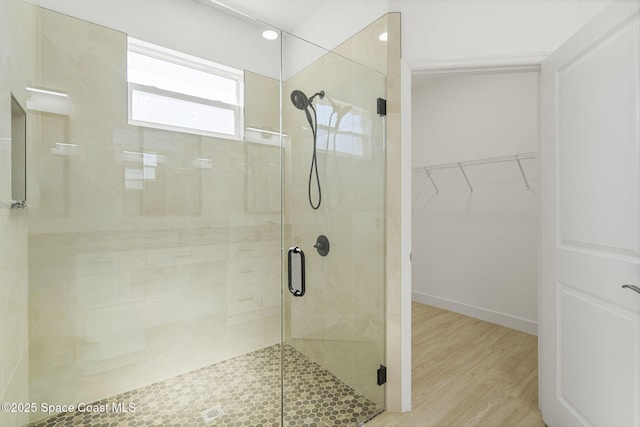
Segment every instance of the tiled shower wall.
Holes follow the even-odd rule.
[[[0,4],[0,402],[28,402],[28,338],[27,333],[28,319],[27,216],[24,210],[10,210],[11,190],[11,93],[24,108],[26,104],[26,92],[25,87],[35,81],[37,68],[37,8],[17,0],[2,0]],[[28,413],[0,411],[0,425],[10,427],[19,426],[28,421]]]
[[[127,125],[126,35],[112,30],[43,9],[41,16],[41,87],[68,93],[68,99],[30,111],[30,117],[39,124],[40,136],[30,146],[29,273],[30,401],[54,404],[90,402],[205,366],[238,355],[280,342],[280,229],[279,148],[274,146],[136,127]],[[245,124],[278,129],[278,120],[254,112],[278,108],[278,81],[246,72],[246,90],[277,94],[272,98],[247,95]]]
[[[385,204],[385,161],[384,118],[376,114],[377,98],[385,98],[386,45],[377,38],[387,28],[385,16],[336,49],[337,53],[327,53],[283,82],[283,130],[289,137],[285,139],[285,223],[291,225],[291,235],[286,237],[286,246],[299,246],[305,251],[307,294],[301,298],[286,297],[286,341],[382,408],[384,404],[384,388],[377,385],[376,369],[385,362],[384,208]],[[296,109],[288,98],[293,89],[301,90],[309,95],[324,89],[325,99],[316,98],[314,104],[318,110],[318,168],[322,189],[322,205],[315,211],[308,202],[308,184],[313,142],[304,112]],[[320,256],[313,247],[319,234],[327,235],[332,249],[326,257]],[[299,42],[285,39],[285,47],[296,48]],[[312,183],[313,200],[317,200],[315,174]],[[337,132],[337,150],[332,145]]]

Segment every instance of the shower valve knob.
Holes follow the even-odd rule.
[[[321,256],[326,256],[329,252],[330,248],[330,244],[328,238],[324,235],[320,235],[317,239],[315,244],[314,247]]]

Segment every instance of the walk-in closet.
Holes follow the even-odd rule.
[[[537,333],[537,271],[538,175],[538,71],[534,66],[522,69],[492,70],[459,69],[447,72],[426,73],[413,78],[413,300],[449,310],[532,334]]]

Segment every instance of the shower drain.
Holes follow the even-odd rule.
[[[221,406],[217,406],[212,408],[211,408],[202,412],[201,415],[204,421],[205,422],[209,422],[219,418],[223,416],[224,412]]]

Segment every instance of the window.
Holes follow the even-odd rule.
[[[130,124],[204,135],[237,139],[241,139],[242,126],[243,72],[238,70],[134,39],[128,38],[128,66],[129,118]]]

